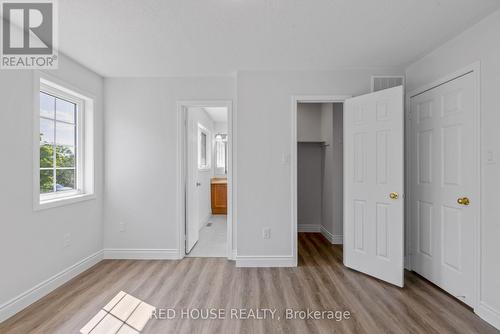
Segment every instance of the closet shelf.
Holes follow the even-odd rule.
[[[299,141],[296,143],[301,144],[318,144],[322,147],[326,147],[330,146],[330,144],[324,141]]]

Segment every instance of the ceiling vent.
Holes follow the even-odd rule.
[[[405,82],[404,76],[372,76],[371,83],[372,92],[374,92],[394,87],[404,85],[404,80]]]

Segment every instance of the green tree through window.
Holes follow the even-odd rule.
[[[76,142],[76,115],[77,111],[76,104],[51,95],[44,92],[40,92],[40,192],[41,194],[75,189],[76,181]]]

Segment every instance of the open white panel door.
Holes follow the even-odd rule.
[[[189,111],[187,113],[187,169],[186,200],[186,253],[189,253],[197,242],[199,238],[199,193],[198,170],[198,125],[191,117]]]
[[[401,287],[404,283],[404,207],[403,202],[404,174],[404,107],[402,86],[388,89],[346,100],[344,108],[344,265],[351,268]]]

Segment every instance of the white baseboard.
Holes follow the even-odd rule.
[[[490,324],[500,330],[500,311],[496,310],[490,306],[483,302],[480,302],[478,307],[474,310],[477,315]]]
[[[103,257],[103,253],[102,250],[93,254],[44,281],[26,291],[0,306],[0,322],[4,321],[35,302],[70,280],[101,261]]]
[[[321,233],[326,239],[330,241],[331,244],[343,244],[343,235],[335,235],[331,233],[325,228],[321,225],[317,224],[300,224],[302,225],[298,225],[298,232],[307,233]]]
[[[236,267],[296,267],[297,265],[296,260],[291,256],[236,256]]]
[[[325,228],[322,225],[320,231],[325,238],[330,241],[331,244],[343,244],[343,235],[335,235],[331,233]]]
[[[298,232],[313,233],[319,233],[321,229],[321,225],[317,224],[299,224],[298,227]]]
[[[175,260],[180,259],[179,253],[179,249],[103,249],[103,259],[116,259],[139,260]]]

